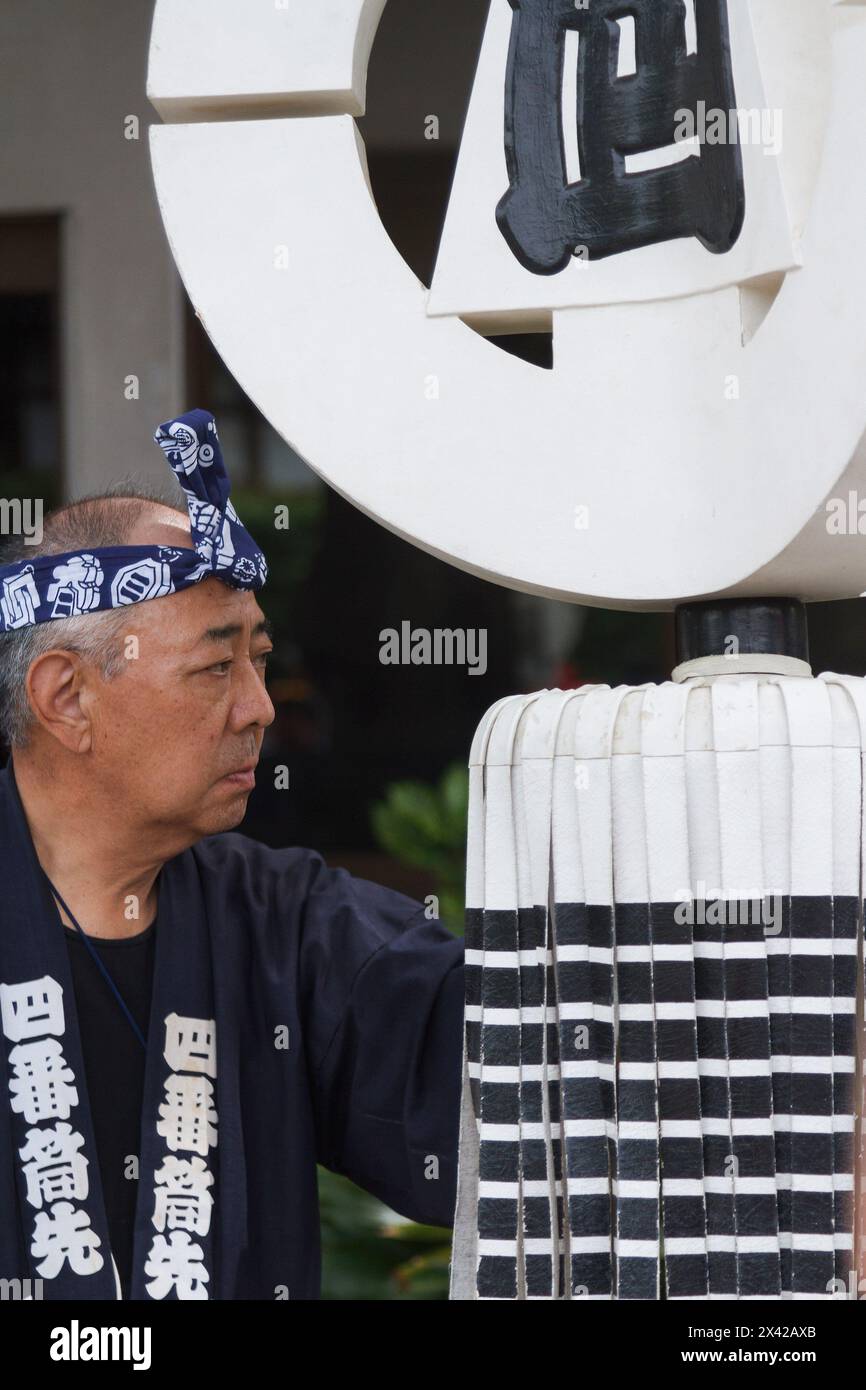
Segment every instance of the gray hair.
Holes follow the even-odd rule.
[[[53,620],[0,633],[0,736],[13,751],[28,748],[35,720],[27,695],[26,681],[31,665],[40,655],[54,648],[75,652],[98,668],[103,680],[113,680],[126,668],[121,639],[129,620],[125,607]],[[188,509],[163,495],[161,491],[123,478],[104,492],[90,495],[59,507],[44,518],[41,541],[31,546],[21,537],[14,537],[0,548],[0,565],[77,550],[88,551],[103,547],[128,544],[131,535],[142,514],[157,504],[188,517]]]

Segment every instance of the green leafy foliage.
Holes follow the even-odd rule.
[[[407,1221],[343,1177],[319,1167],[319,1195],[322,1238],[322,1298],[329,1300],[374,1301],[403,1301],[442,1300],[447,1299],[450,1232]]]
[[[465,848],[468,805],[468,771],[462,763],[452,763],[434,787],[419,781],[405,781],[392,784],[387,788],[384,800],[374,804],[371,811],[372,826],[379,844],[401,862],[428,871],[435,881],[434,890],[439,898],[441,919],[455,934],[462,935],[465,897]]]

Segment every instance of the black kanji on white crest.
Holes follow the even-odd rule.
[[[732,119],[724,142],[699,144],[687,157],[652,165],[651,156],[630,169],[629,158],[673,147],[684,112],[715,110],[734,114],[736,104],[726,0],[694,0],[693,34],[688,38],[685,0],[583,0],[509,0],[514,12],[505,94],[505,144],[510,187],[495,210],[499,226],[517,259],[534,274],[553,274],[563,270],[575,253],[590,261],[675,238],[696,237],[709,251],[721,255],[736,243],[743,225],[745,197],[737,121]],[[566,60],[577,62],[575,123],[580,166],[578,179],[568,178],[562,90],[572,91],[574,76],[566,72]],[[626,24],[633,25],[636,70],[621,76],[620,50]],[[578,34],[576,58],[567,39],[570,30]]]

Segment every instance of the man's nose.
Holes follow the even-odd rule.
[[[233,729],[242,730],[253,724],[267,727],[275,720],[275,709],[259,673],[251,663],[244,663],[243,673],[239,676],[239,682],[233,703],[231,720]]]

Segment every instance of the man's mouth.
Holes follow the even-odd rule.
[[[236,786],[251,790],[255,787],[255,769],[257,765],[257,760],[246,763],[238,769],[226,775],[222,780],[227,781]]]

